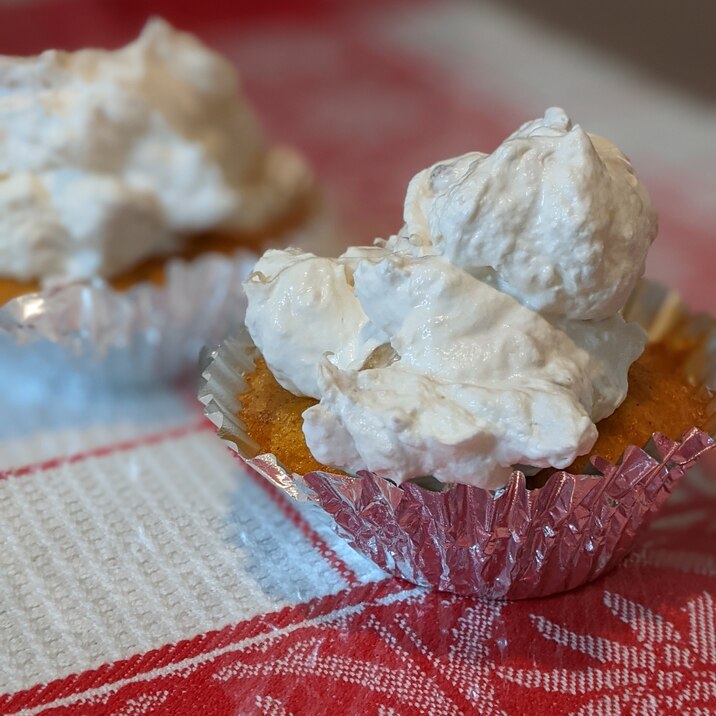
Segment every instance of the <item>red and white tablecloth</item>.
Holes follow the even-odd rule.
[[[592,715],[716,714],[716,464],[691,472],[633,554],[611,574],[569,594],[520,603],[490,603],[436,593],[390,578],[336,539],[318,510],[293,504],[239,465],[213,434],[187,386],[121,394],[89,393],[68,381],[47,385],[42,376],[6,374],[0,381],[0,714],[171,714],[575,714]],[[591,130],[610,137],[627,151],[651,189],[660,212],[661,230],[647,272],[681,291],[692,306],[713,312],[716,305],[716,127],[713,110],[489,4],[369,3],[358,10],[328,3],[280,4],[268,11],[245,4],[185,5],[167,2],[150,4],[235,59],[271,134],[303,147],[329,189],[348,242],[365,242],[399,227],[403,188],[416,169],[469,149],[490,149],[520,122],[558,103]],[[143,3],[93,3],[86,0],[43,1],[0,6],[0,53],[35,51],[47,45],[118,44],[134,36],[147,12]]]

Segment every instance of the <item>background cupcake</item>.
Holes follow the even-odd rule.
[[[187,352],[174,366],[156,355],[154,361],[165,365],[155,375],[170,377],[196,355],[200,343],[220,337],[235,318],[238,297],[235,288],[252,264],[249,250],[288,240],[320,243],[323,221],[313,175],[296,151],[268,144],[249,105],[240,93],[237,76],[230,64],[188,34],[177,32],[161,19],[150,20],[137,40],[117,51],[87,50],[71,53],[50,50],[32,58],[3,58],[0,62],[0,133],[3,150],[0,165],[0,303],[0,326],[13,341],[65,343],[77,353],[101,357],[111,348],[153,350],[188,328],[197,333],[174,343],[167,355],[177,356],[177,348]]]

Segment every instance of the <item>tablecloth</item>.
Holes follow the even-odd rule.
[[[389,577],[340,542],[316,508],[292,503],[238,464],[205,421],[190,384],[116,393],[35,374],[0,371],[0,714],[377,714],[716,714],[716,464],[691,472],[631,555],[613,573],[571,593],[526,602],[488,602],[433,592]],[[323,2],[279,3],[271,10],[246,3],[195,5],[42,0],[0,7],[0,52],[37,51],[45,45],[119,44],[133,37],[151,6],[197,34],[234,60],[271,136],[298,144],[315,164],[331,198],[346,244],[388,235],[401,224],[401,200],[410,175],[432,162],[471,149],[489,150],[521,122],[558,103],[592,131],[609,137],[628,152],[652,192],[660,213],[661,233],[649,260],[648,274],[680,290],[692,307],[715,310],[716,153],[714,109],[490,3],[369,3],[356,7]]]

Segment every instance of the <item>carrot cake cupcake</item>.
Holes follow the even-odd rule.
[[[624,318],[623,310],[643,274],[646,255],[658,229],[654,207],[627,158],[612,143],[573,124],[562,109],[551,108],[544,117],[524,124],[489,155],[475,152],[441,162],[415,175],[407,190],[402,230],[372,247],[354,247],[335,260],[293,249],[266,251],[247,280],[246,328],[255,347],[256,367],[238,357],[234,369],[243,376],[228,382],[224,371],[241,346],[230,342],[217,355],[216,376],[209,365],[203,399],[225,436],[239,446],[249,463],[281,487],[296,481],[329,511],[352,542],[384,567],[414,581],[464,593],[522,597],[566,589],[596,576],[623,554],[641,520],[662,501],[681,470],[714,443],[703,431],[713,411],[706,390],[696,390],[678,375],[687,351],[666,341],[645,351],[645,328]],[[629,445],[643,446],[654,431],[667,430],[676,439],[691,428],[683,445],[660,438],[658,460],[633,447],[618,466],[601,464],[604,475],[578,478],[563,471],[584,469],[578,458],[603,449],[615,463]],[[542,470],[556,477],[544,487],[525,492],[525,478]],[[232,384],[237,399],[226,398]]]

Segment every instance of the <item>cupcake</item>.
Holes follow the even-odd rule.
[[[628,318],[647,311],[649,291],[635,294],[657,226],[655,211],[627,158],[611,143],[572,124],[562,109],[552,108],[543,117],[523,125],[491,154],[471,153],[436,164],[413,177],[406,194],[403,229],[372,247],[353,247],[337,259],[323,259],[299,250],[266,251],[245,284],[248,301],[245,336],[226,343],[207,370],[201,396],[210,416],[254,468],[295,496],[314,499],[332,514],[340,531],[381,566],[416,582],[467,594],[520,598],[572,588],[602,573],[625,553],[639,525],[659,506],[683,471],[714,443],[704,430],[713,428],[710,395],[680,376],[680,369],[709,354],[708,339],[689,334],[690,322],[656,311],[643,326]],[[668,335],[645,350],[647,330],[668,323]]]
[[[296,151],[268,144],[228,62],[187,34],[175,31],[164,20],[150,20],[137,40],[116,51],[87,49],[72,53],[51,50],[32,58],[0,58],[0,289],[0,327],[21,341],[63,339],[62,323],[74,337],[94,331],[80,353],[107,342],[113,346],[134,341],[137,336],[110,341],[106,335],[124,320],[115,311],[131,312],[139,302],[155,302],[157,317],[136,316],[143,333],[168,330],[166,311],[159,309],[183,289],[194,291],[177,311],[186,325],[202,319],[205,329],[204,342],[216,337],[211,323],[224,323],[226,310],[236,311],[236,298],[226,286],[222,291],[232,298],[231,308],[216,304],[218,278],[240,284],[251,265],[251,251],[285,242],[318,239],[321,214],[313,175]],[[209,295],[217,321],[213,321],[202,293]],[[88,316],[88,301],[101,304]],[[142,298],[131,298],[139,287]]]

